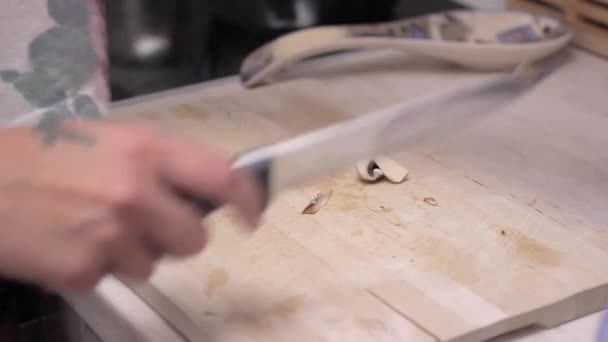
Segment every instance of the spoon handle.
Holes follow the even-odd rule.
[[[249,55],[243,62],[240,73],[242,83],[247,87],[254,87],[264,84],[274,75],[289,66],[306,59],[331,53],[362,49],[385,48],[408,48],[408,40],[402,25],[398,27],[390,24],[379,24],[375,25],[352,25],[320,27],[300,30],[283,36],[259,48]]]
[[[265,82],[276,73],[290,65],[311,57],[349,50],[360,49],[387,48],[412,49],[418,47],[412,42],[422,40],[465,41],[472,31],[466,23],[448,13],[438,15],[422,16],[402,20],[372,24],[361,24],[334,26],[326,26],[301,30],[287,34],[259,48],[246,58],[241,69],[241,78],[244,85],[248,87],[254,87]]]

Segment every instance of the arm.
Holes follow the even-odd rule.
[[[201,213],[177,196],[175,189],[183,189],[218,203],[232,204],[250,226],[255,226],[260,211],[256,186],[248,176],[235,173],[225,158],[203,147],[175,140],[146,127],[130,125],[113,125],[97,120],[72,120],[77,119],[98,119],[105,114],[108,100],[105,43],[100,0],[26,0],[20,5],[9,8],[16,13],[25,8],[27,13],[40,13],[44,3],[53,26],[31,30],[32,41],[17,42],[28,46],[29,66],[22,70],[4,70],[0,76],[14,87],[0,88],[0,98],[14,104],[25,103],[35,111],[17,118],[15,128],[0,130],[0,275],[59,291],[91,289],[107,272],[145,279],[158,259],[164,256],[186,256],[200,251],[206,244],[207,236],[201,221]],[[0,22],[0,28],[17,32],[32,25],[29,20],[18,20],[17,28]],[[0,68],[15,68],[13,55],[0,54]],[[6,108],[1,108],[9,119]]]

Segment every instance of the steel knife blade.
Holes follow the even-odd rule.
[[[522,63],[515,71],[499,75],[467,87],[450,90],[438,95],[398,104],[384,109],[360,116],[319,129],[276,143],[251,150],[238,156],[233,163],[235,168],[252,172],[257,178],[264,191],[264,201],[265,207],[281,191],[298,186],[322,176],[328,175],[361,160],[385,153],[393,152],[424,141],[438,134],[445,134],[474,123],[479,119],[507,105],[532,89],[563,64],[566,58],[566,53],[557,53],[543,60],[532,63]],[[205,199],[188,194],[184,196],[203,212],[208,213],[220,206]]]

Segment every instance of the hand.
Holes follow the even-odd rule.
[[[251,177],[232,171],[228,160],[200,146],[176,141],[144,127],[106,124],[61,124],[45,125],[34,131],[30,129],[15,129],[0,131],[0,258],[0,274],[40,285],[56,291],[88,290],[95,286],[99,279],[109,272],[145,280],[150,275],[157,260],[165,255],[181,257],[199,252],[207,243],[207,235],[201,221],[201,213],[174,194],[176,187],[219,203],[233,205],[250,226],[255,226],[261,210],[259,190]]]

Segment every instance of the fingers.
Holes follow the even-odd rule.
[[[147,242],[148,239],[141,234],[138,230],[133,227],[127,227],[127,236],[118,243],[113,246],[114,251],[111,256],[107,271],[111,272],[119,276],[126,276],[132,279],[139,280],[145,280],[152,274],[156,261],[162,257],[163,253],[153,245]]]
[[[71,255],[64,255],[58,258],[50,258],[45,263],[44,271],[40,283],[45,284],[48,289],[55,292],[81,292],[90,290],[94,287],[105,272],[107,257],[101,254],[104,252],[97,250],[85,250],[83,243],[82,248],[73,248]]]
[[[193,208],[182,202],[172,193],[158,185],[149,187],[146,195],[142,197],[142,205],[144,210],[140,212],[137,220],[141,235],[146,237],[148,247],[158,252],[170,254],[176,256],[185,256],[197,253],[205,247],[208,239],[207,232],[202,225],[199,213]]]
[[[160,177],[166,186],[176,190],[176,196],[178,190],[206,199],[218,205],[230,204],[235,207],[246,223],[252,227],[257,226],[259,217],[263,207],[261,189],[255,178],[232,169],[230,161],[222,156],[200,146],[182,141],[178,141],[153,130],[144,128],[134,128],[119,136],[118,148],[127,150],[126,157],[140,165],[145,161],[153,163],[156,173],[153,177]]]
[[[162,146],[166,156],[159,166],[161,177],[178,187],[215,203],[222,204],[228,203],[236,208],[249,226],[254,227],[258,224],[259,217],[262,207],[261,189],[252,176],[232,169],[229,161],[222,157],[198,146],[187,144],[177,144],[171,141],[163,141]]]

